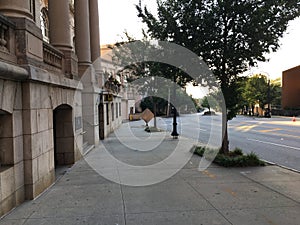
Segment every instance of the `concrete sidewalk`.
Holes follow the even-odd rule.
[[[275,166],[239,168],[223,168],[213,164],[203,171],[198,170],[199,163],[202,158],[190,154],[189,150],[194,143],[190,140],[180,137],[180,140],[173,140],[167,133],[161,132],[150,134],[143,131],[142,122],[133,122],[124,124],[99,147],[94,149],[59,178],[55,184],[35,200],[24,203],[0,220],[0,225],[61,225],[87,224],[92,225],[162,225],[237,224],[276,224],[295,225],[300,223],[300,174]]]

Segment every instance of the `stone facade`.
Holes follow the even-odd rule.
[[[136,109],[136,104],[143,98],[139,94],[134,86],[129,84],[126,80],[126,76],[129,71],[120,71],[124,68],[119,68],[113,61],[113,52],[112,50],[113,44],[107,44],[101,46],[101,73],[106,81],[109,77],[112,77],[119,81],[121,87],[114,99],[121,100],[121,106],[120,110],[121,112],[122,120],[127,120],[130,118],[129,114],[134,114]],[[108,130],[112,130],[115,128],[108,128]]]
[[[100,97],[99,116],[100,124],[103,124],[103,130],[100,129],[100,139],[104,139],[107,136],[118,127],[119,127],[123,120],[123,115],[127,113],[122,107],[124,96],[123,80],[117,73],[117,68],[114,67],[111,61],[106,59],[102,57],[102,51],[101,53],[101,73],[103,77],[103,85],[102,87],[104,91]]]
[[[72,164],[82,157],[84,146],[95,146],[99,144],[99,138],[104,138],[122,123],[120,114],[121,97],[115,95],[112,100],[104,96],[111,96],[111,92],[103,87],[104,79],[100,72],[101,68],[99,59],[100,55],[98,13],[98,0],[75,1],[63,0],[0,0],[0,7],[0,216],[26,200],[34,199],[55,181],[55,170],[58,166]]]

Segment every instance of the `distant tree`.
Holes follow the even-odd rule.
[[[202,100],[201,106],[205,108],[209,108],[208,109],[210,113],[210,105],[208,99],[208,98],[206,95]]]
[[[224,136],[222,142],[221,152],[226,154],[229,150],[229,145],[227,127],[227,121],[233,118],[239,109],[238,105],[240,96],[237,95],[239,86],[237,84],[239,74],[247,70],[249,65],[254,65],[258,61],[266,61],[265,54],[278,49],[279,45],[279,41],[287,27],[289,21],[299,16],[299,0],[262,1],[252,0],[201,0],[197,1],[191,0],[157,0],[157,17],[152,14],[146,7],[142,8],[141,4],[137,5],[138,15],[147,26],[150,37],[160,40],[173,42],[189,49],[201,57],[207,64],[220,82],[221,89],[224,96],[227,109],[227,113],[223,113],[223,130]]]
[[[281,82],[281,78],[278,78],[274,80],[271,80],[271,102],[272,106],[281,106],[281,95],[282,91]]]
[[[237,108],[238,110],[243,112],[244,113],[248,112],[249,108],[249,106],[248,101],[244,98],[243,93],[245,89],[246,83],[249,78],[250,77],[244,76],[240,76],[237,83],[237,90],[236,92],[238,96],[238,101]]]
[[[256,74],[246,80],[243,92],[242,91],[242,96],[245,101],[247,105],[251,107],[253,112],[254,106],[255,104],[259,104],[260,108],[265,108],[265,105],[270,104],[278,104],[281,98],[281,88],[279,83],[275,81],[276,82],[269,81],[267,76],[260,74]]]
[[[192,101],[196,110],[197,110],[197,113],[201,108],[201,99],[198,99],[194,98],[191,96]]]
[[[143,111],[148,108],[150,110],[158,116],[166,115],[166,110],[168,103],[166,100],[158,97],[153,96],[149,96],[145,98],[141,101],[141,105],[142,111]],[[154,104],[156,104],[156,108],[155,110]]]
[[[253,106],[258,103],[261,108],[264,108],[264,105],[268,103],[268,98],[267,100],[268,92],[268,84],[267,77],[263,75],[259,74],[251,77],[246,81],[246,83],[244,91],[242,95],[249,105]]]

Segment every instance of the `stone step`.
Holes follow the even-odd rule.
[[[89,145],[88,142],[84,142],[86,143],[83,143],[83,149],[82,154],[84,157],[87,153],[88,155],[88,151],[89,152],[96,146],[92,145]]]

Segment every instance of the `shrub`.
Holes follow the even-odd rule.
[[[264,166],[265,164],[266,163],[262,162],[256,154],[252,152],[249,154],[244,155],[241,149],[237,148],[232,151],[230,151],[228,155],[225,155],[218,152],[216,155],[216,153],[217,149],[211,149],[207,148],[200,146],[202,147],[197,147],[194,152],[196,154],[202,157],[204,157],[208,160],[213,160],[213,162],[219,165],[226,167],[235,167],[256,166]]]
[[[260,159],[259,161],[259,158],[255,153],[251,152],[250,154],[246,155],[248,164],[250,166],[260,165],[264,165],[264,161],[263,163]]]
[[[241,155],[239,156],[243,155],[243,153],[241,149],[239,148],[235,148],[232,152],[234,155],[238,156]]]

